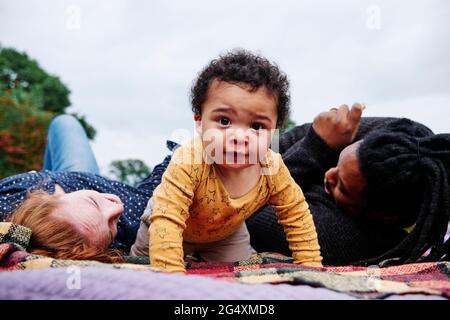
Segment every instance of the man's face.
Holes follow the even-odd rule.
[[[359,216],[365,205],[365,200],[363,196],[363,193],[367,185],[367,182],[361,171],[357,154],[357,150],[361,142],[356,142],[345,148],[341,153],[336,167],[329,169],[325,174],[325,190],[334,198],[336,203],[352,216]]]
[[[222,81],[214,80],[210,86],[206,100],[202,107],[202,115],[195,115],[196,125],[201,135],[205,149],[209,157],[219,166],[230,168],[243,168],[258,163],[261,157],[265,155],[270,145],[272,137],[272,130],[276,129],[277,115],[277,105],[275,97],[268,92],[266,88],[262,87],[254,91],[250,91],[248,86],[227,83]]]

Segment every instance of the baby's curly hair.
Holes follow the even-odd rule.
[[[217,59],[212,60],[199,74],[191,89],[191,99],[192,111],[196,114],[201,114],[201,108],[207,97],[209,87],[213,80],[217,79],[228,83],[237,84],[244,84],[249,86],[251,91],[255,91],[263,86],[276,97],[278,114],[277,121],[277,127],[282,128],[289,115],[290,111],[289,107],[290,103],[289,82],[285,73],[280,70],[276,64],[271,62],[263,57],[243,49],[234,49],[221,56]]]

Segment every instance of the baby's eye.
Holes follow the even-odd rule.
[[[264,129],[264,126],[260,123],[253,123],[251,127],[251,128],[255,130],[259,130]]]
[[[224,117],[220,117],[219,119],[219,123],[222,125],[228,125],[230,124],[230,120],[228,118]]]

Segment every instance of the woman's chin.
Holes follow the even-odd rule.
[[[115,226],[112,232],[113,238],[114,240],[116,237],[118,232],[117,227],[118,226]]]

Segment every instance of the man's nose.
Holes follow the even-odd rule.
[[[337,174],[337,168],[330,168],[325,174],[325,181],[332,186],[335,186],[337,182],[337,178],[336,180]]]

